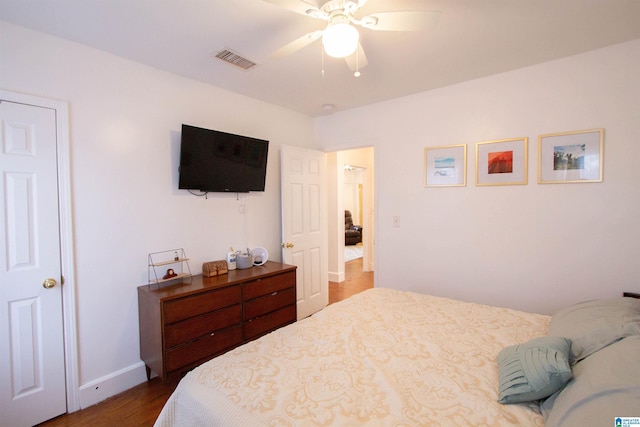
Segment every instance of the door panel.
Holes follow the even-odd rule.
[[[1,100],[0,105],[0,170],[3,195],[0,204],[0,235],[2,239],[0,262],[0,383],[7,386],[0,387],[0,408],[3,426],[33,425],[66,412],[66,397],[62,305],[60,238],[59,232],[56,135],[56,118],[54,110]]]
[[[328,261],[327,200],[325,155],[321,152],[298,147],[282,146],[281,151],[282,208],[283,262],[297,266],[297,277],[298,319],[304,318],[328,305]]]
[[[33,199],[34,193],[34,174],[27,173],[5,172],[6,225],[7,237],[6,243],[7,253],[7,270],[12,271],[22,268],[35,267],[36,263],[34,257],[35,244],[33,217],[35,204]]]
[[[19,399],[32,392],[41,389],[41,378],[38,366],[38,361],[42,360],[42,350],[37,339],[32,339],[38,335],[39,325],[43,323],[38,299],[33,298],[9,302],[10,338],[11,360],[20,360],[19,366],[12,366],[12,395],[13,399]]]

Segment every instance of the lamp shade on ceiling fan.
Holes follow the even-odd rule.
[[[359,41],[359,34],[356,28],[344,22],[340,22],[331,25],[323,31],[322,41],[325,52],[330,56],[337,58],[343,58],[352,55],[357,49]]]

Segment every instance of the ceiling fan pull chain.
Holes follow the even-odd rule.
[[[321,46],[321,74],[323,78],[325,76],[324,63],[324,50]]]
[[[362,74],[359,71],[359,47],[356,51],[356,71],[354,72],[354,76],[357,77],[358,77]]]

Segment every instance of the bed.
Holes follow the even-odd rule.
[[[639,353],[631,351],[640,341],[640,320],[622,333],[627,338],[605,339],[608,343],[579,360],[572,352],[570,334],[566,325],[577,320],[569,315],[569,321],[555,326],[564,336],[550,335],[550,326],[556,317],[476,304],[415,293],[375,287],[328,307],[310,317],[278,330],[228,352],[197,367],[183,378],[158,417],[155,426],[441,426],[543,426],[546,418],[560,425],[567,420],[565,412],[554,419],[555,405],[571,406],[573,401],[560,393],[573,387],[576,379],[571,371],[574,365],[596,356],[602,350],[625,341],[626,360],[637,373],[625,378],[632,389],[628,399],[638,407],[637,413],[620,413],[615,416],[640,416],[640,370]],[[540,361],[541,347],[548,360],[542,390],[520,365],[534,353]],[[640,301],[633,300],[637,305],[628,304],[640,316]],[[579,385],[578,394],[584,399],[584,387]],[[579,328],[586,325],[579,319]],[[596,425],[585,423],[565,425]],[[625,405],[614,408],[623,411]]]

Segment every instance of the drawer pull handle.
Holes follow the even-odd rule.
[[[215,332],[213,332],[209,335],[212,336],[216,335],[215,334]]]
[[[278,291],[276,291],[272,293],[271,296],[274,296],[278,294]]]

